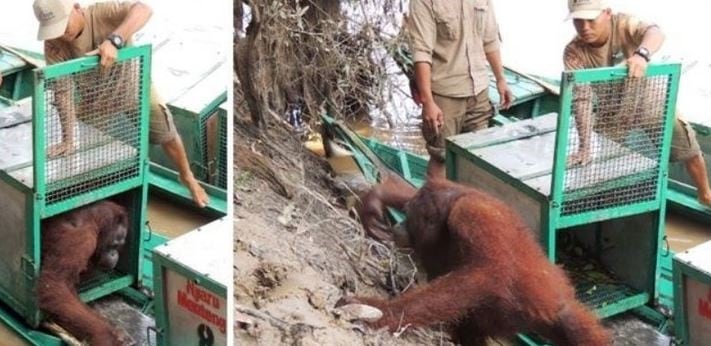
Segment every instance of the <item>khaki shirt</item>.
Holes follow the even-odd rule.
[[[631,16],[622,13],[612,15],[612,26],[611,37],[606,44],[600,47],[593,47],[585,43],[580,37],[576,36],[566,47],[564,51],[564,65],[566,70],[573,70],[589,68],[593,68],[608,67],[616,65],[631,57],[641,44],[647,30],[654,25],[643,22]]]
[[[84,29],[76,40],[70,43],[65,42],[59,39],[49,40],[45,41],[45,58],[48,64],[52,64],[80,57],[95,49],[121,24],[128,14],[130,9],[134,2],[104,2],[91,5],[82,10],[86,20],[86,24]],[[130,42],[130,38],[125,38],[128,45]]]
[[[426,62],[432,64],[432,90],[435,94],[451,97],[466,97],[473,96],[487,89],[489,85],[488,71],[485,53],[493,52],[499,49],[500,41],[498,28],[491,0],[412,0],[410,4],[410,13],[404,26],[410,39],[410,46],[413,52],[414,62]]]
[[[664,102],[658,102],[666,93],[666,86],[656,86],[652,80],[631,80],[627,79],[620,83],[606,83],[599,85],[579,85],[574,94],[575,109],[592,112],[592,100],[598,99],[595,126],[596,130],[605,133],[613,138],[626,135],[631,124],[638,122],[643,118],[661,114]],[[612,15],[612,27],[610,39],[602,47],[594,47],[587,44],[577,35],[566,47],[563,55],[565,70],[573,70],[616,66],[630,58],[640,46],[648,29],[656,25],[643,22],[634,17],[621,13]]]

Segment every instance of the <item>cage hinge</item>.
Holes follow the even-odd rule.
[[[156,340],[156,345],[159,337],[163,338],[164,336],[164,332],[162,328],[155,327],[153,326],[149,326],[146,330],[147,340],[147,345],[151,346],[155,345],[151,342]],[[155,336],[156,337],[152,338],[151,337],[152,332]]]
[[[565,74],[565,78],[567,82],[571,82],[571,83],[575,81],[575,77],[574,73],[570,72],[566,72]]]
[[[35,262],[29,257],[27,255],[23,255],[21,259],[21,268],[23,273],[28,280],[34,280],[38,271]]]

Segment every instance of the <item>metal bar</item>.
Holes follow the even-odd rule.
[[[41,216],[43,219],[69,211],[77,208],[106,198],[115,195],[128,191],[142,185],[142,180],[140,177],[136,177],[129,180],[127,180],[107,186],[82,194],[70,198],[45,207],[41,212]]]
[[[673,260],[674,294],[674,317],[675,333],[680,345],[687,344],[689,339],[688,330],[687,309],[683,298],[685,290],[684,281],[685,265],[676,258]]]
[[[41,266],[41,220],[36,200],[27,197],[26,201],[27,215],[26,226],[27,237],[26,246],[26,255],[34,262],[32,278],[27,278],[26,283],[26,290],[25,294],[34,298],[34,291],[35,283],[38,277]],[[41,315],[39,309],[37,299],[31,299],[25,304],[28,311],[25,316],[30,322],[35,327],[39,325],[41,321]]]
[[[560,216],[557,223],[557,227],[560,229],[602,221],[630,216],[644,213],[659,210],[659,204],[656,200],[649,202],[640,202],[626,206],[622,208],[615,207],[590,211],[579,214]]]
[[[187,188],[178,182],[178,173],[174,171],[156,164],[150,164],[150,171],[148,175],[150,186],[154,187],[171,195],[178,197],[181,201],[192,204],[192,196]],[[227,194],[225,190],[202,182],[199,182],[208,195],[210,200],[206,208],[209,211],[222,215],[226,215],[228,206],[227,199]]]
[[[142,281],[143,267],[146,262],[144,259],[145,250],[143,244],[147,230],[146,229],[147,217],[146,213],[148,201],[148,190],[147,173],[140,188],[134,190],[133,202],[135,207],[133,209],[134,229],[138,230],[133,237],[133,244],[135,244],[131,250],[130,265],[130,272],[135,278],[138,285],[142,285]]]
[[[397,154],[400,160],[400,166],[403,178],[409,181],[412,177],[410,170],[409,163],[405,151],[401,151]]]
[[[560,110],[558,117],[557,130],[555,144],[555,149],[550,197],[552,201],[551,208],[552,213],[550,215],[552,224],[556,225],[563,203],[563,197],[565,170],[567,163],[567,149],[569,132],[568,130],[571,123],[570,117],[573,116],[571,111],[573,100],[573,81],[576,76],[571,72],[564,72],[562,76]]]
[[[202,109],[199,115],[199,118],[202,118],[215,112],[219,106],[223,103],[227,101],[227,91],[225,91],[217,96],[217,97]]]
[[[60,339],[48,334],[43,333],[29,328],[22,321],[18,321],[15,316],[8,313],[3,309],[0,308],[0,322],[9,328],[31,345],[36,346],[62,346],[63,342]]]
[[[629,310],[645,305],[650,299],[650,295],[647,293],[640,293],[635,295],[615,301],[614,303],[609,304],[602,308],[596,310],[597,315],[601,318],[605,318],[610,317]]]
[[[664,193],[667,191],[669,166],[669,160],[671,149],[672,131],[674,123],[676,120],[676,103],[678,91],[681,69],[681,65],[677,64],[669,66],[670,71],[668,73],[670,77],[668,83],[668,88],[667,105],[661,150],[659,175],[657,189],[657,199],[665,199]]]
[[[132,285],[135,281],[133,275],[123,275],[123,276],[104,282],[96,286],[91,288],[84,291],[79,294],[81,300],[85,302],[89,302],[108,295],[121,290]]]
[[[45,120],[46,112],[44,99],[46,74],[40,70],[35,70],[34,77],[33,114],[33,131],[32,135],[33,147],[33,188],[35,192],[35,198],[37,201],[37,209],[41,211],[44,206],[44,197],[46,192],[45,177],[45,160],[47,156],[45,138]]]
[[[100,57],[96,56],[86,56],[80,58],[74,59],[44,67],[42,69],[45,78],[48,79],[55,78],[92,69],[99,67]],[[141,56],[151,55],[151,45],[144,45],[139,46],[129,47],[119,50],[115,63],[121,62],[127,60]],[[148,67],[148,71],[150,71],[150,65]],[[147,62],[150,64],[150,60]]]
[[[563,72],[564,77],[562,80],[565,84],[565,75],[571,73],[575,75],[575,81],[578,83],[585,83],[603,80],[608,81],[623,80],[627,78],[628,74],[628,68],[625,66],[617,66],[613,67],[608,67],[570,71]],[[680,64],[649,64],[646,70],[646,77],[674,74],[680,75]]]
[[[164,294],[165,286],[163,273],[164,259],[155,252],[152,252],[153,278],[154,296],[154,300],[156,303],[154,307],[155,313],[156,327],[161,326],[164,328],[158,330],[156,334],[157,341],[157,345],[168,345],[169,340],[167,340],[169,334],[165,331],[170,329],[169,320],[167,314],[167,308],[165,305],[168,301]]]

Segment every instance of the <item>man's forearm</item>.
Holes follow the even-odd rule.
[[[488,62],[497,81],[505,80],[504,68],[501,56],[500,50],[496,50],[485,54]]]
[[[576,127],[579,139],[578,148],[579,151],[586,151],[590,149],[590,139],[592,135],[592,119],[593,115],[592,98],[592,90],[588,87],[579,87],[582,89],[578,91],[578,96],[574,101],[575,108],[578,111],[575,113]]]
[[[414,67],[415,75],[415,80],[419,94],[424,105],[425,104],[433,102],[433,96],[431,86],[431,64],[424,62],[416,62]]]
[[[60,91],[55,93],[55,107],[56,105],[62,132],[62,141],[69,145],[73,145],[74,141],[75,133],[76,115],[74,105],[71,101],[71,94],[67,91]]]
[[[145,25],[152,15],[152,11],[149,6],[141,2],[135,2],[130,9],[125,19],[117,28],[114,33],[119,35],[126,41]]]
[[[655,26],[651,26],[646,32],[640,45],[640,47],[646,48],[652,55],[659,50],[664,41],[664,35],[662,30]]]

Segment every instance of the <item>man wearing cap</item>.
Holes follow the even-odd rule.
[[[101,2],[83,8],[72,0],[34,0],[33,8],[39,23],[38,40],[44,40],[44,51],[47,64],[52,64],[88,55],[99,55],[102,68],[107,68],[115,62],[118,49],[130,44],[133,34],[144,26],[152,14],[150,7],[138,1],[112,2]],[[157,93],[152,84],[151,89],[150,129],[150,143],[159,144],[178,168],[181,181],[190,191],[194,201],[200,207],[207,206],[208,196],[195,178],[190,168],[184,147],[173,123],[172,115]],[[63,131],[62,143],[49,148],[48,153],[53,157],[73,150],[73,131]],[[73,109],[65,102],[56,102],[63,130],[72,128],[75,117]],[[56,98],[61,98],[62,90],[55,90]]]
[[[645,75],[646,69],[651,56],[660,48],[664,40],[664,35],[656,25],[643,22],[632,16],[620,13],[613,14],[603,0],[569,0],[568,5],[570,13],[568,18],[573,20],[577,35],[564,49],[564,69],[571,70],[614,66],[624,62],[628,68],[628,74],[632,81]],[[704,159],[692,127],[677,115],[674,124],[671,152],[671,160],[684,162],[685,166],[697,189],[697,196],[700,203],[711,207],[711,194]],[[569,158],[570,164],[586,164],[591,161],[590,144],[590,136],[592,128],[592,100],[594,91],[588,90],[590,92],[578,92],[575,99],[576,109],[584,110],[576,113],[576,124],[580,137],[578,152]]]
[[[453,0],[447,1],[411,0],[410,11],[405,23],[405,29],[410,39],[410,47],[413,53],[415,81],[417,94],[413,97],[422,103],[422,130],[430,157],[428,177],[444,177],[444,138],[457,134],[486,128],[494,113],[488,94],[489,81],[487,60],[493,71],[501,101],[500,106],[505,109],[510,106],[513,96],[506,82],[499,48],[500,44],[499,32],[491,0]]]

